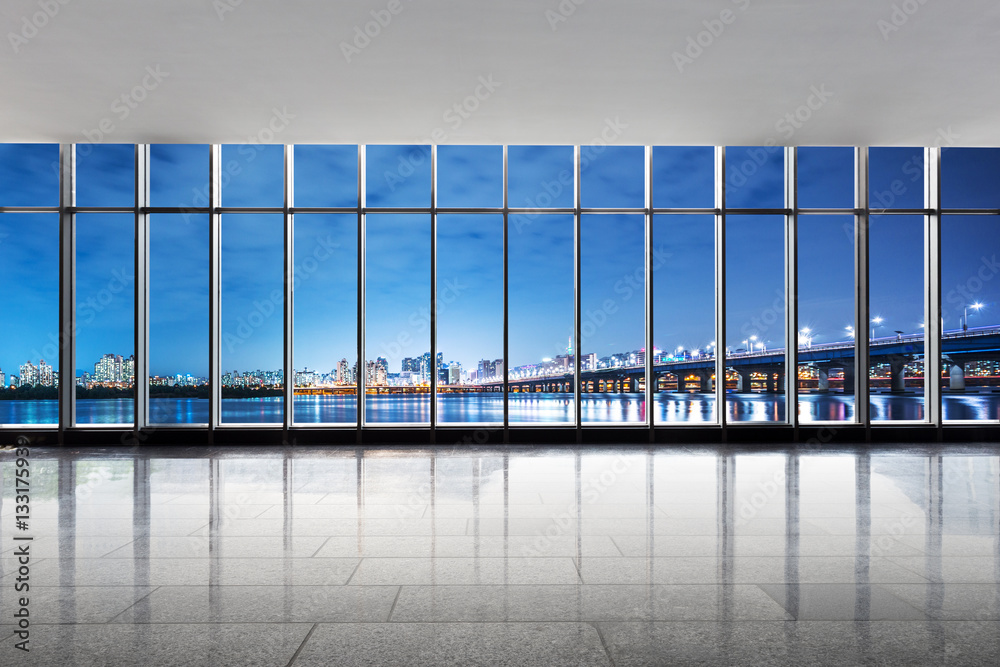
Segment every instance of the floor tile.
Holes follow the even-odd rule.
[[[903,601],[886,590],[877,586],[861,586],[846,584],[803,584],[797,585],[759,584],[760,588],[787,611],[794,620],[807,621],[819,620],[830,621],[870,621],[924,620],[928,617],[918,608]]]
[[[579,583],[579,575],[571,558],[554,558],[511,559],[501,558],[364,558],[351,579],[350,586],[381,585],[518,585],[531,584],[535,585],[574,584]]]
[[[28,592],[29,610],[33,623],[50,623],[73,624],[106,623],[152,592],[155,587],[142,586],[115,585],[111,586],[88,587],[74,586],[31,587]],[[20,594],[5,586],[0,598],[1,618],[12,619]]]

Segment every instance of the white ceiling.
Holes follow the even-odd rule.
[[[103,122],[109,142],[243,142],[254,135],[276,143],[590,143],[602,137],[623,144],[762,144],[770,139],[788,145],[1000,145],[1000,4],[992,0],[538,0],[366,0],[3,0],[0,13],[6,43],[0,46],[0,141],[86,141]],[[372,11],[392,18],[348,63],[342,49],[372,18]],[[464,119],[450,108],[477,92],[480,76],[497,82]],[[679,70],[674,56],[706,30],[705,20],[721,35],[702,34],[703,52]],[[799,110],[808,119],[797,128],[782,119],[807,102],[814,88],[830,94],[816,110]],[[272,138],[266,130],[276,109],[292,117]],[[118,98],[133,92],[145,100],[128,109]],[[146,71],[158,68],[165,76],[157,83]],[[711,23],[726,9],[730,24]]]

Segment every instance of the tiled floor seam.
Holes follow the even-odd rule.
[[[315,558],[316,556],[326,545],[333,537],[332,535],[328,535],[326,540],[323,541],[310,557],[311,558]]]
[[[107,621],[106,620],[106,624],[111,624],[119,617],[143,600],[147,599],[152,593],[160,589],[162,586],[153,586],[147,594],[136,600],[130,605],[125,609],[120,612]]]
[[[400,596],[403,586],[401,585],[397,588],[397,592],[392,604],[388,615],[386,619],[386,623],[391,622],[392,616],[394,612]]]
[[[292,667],[303,649],[319,625],[318,623],[314,623],[285,667]]]
[[[586,622],[595,629],[602,647],[604,649],[608,662],[611,667],[616,667],[616,665],[608,644],[605,639],[603,632],[598,622]]]
[[[358,562],[348,578],[342,585],[347,586],[351,581],[360,567],[361,564],[365,557],[359,557]]]

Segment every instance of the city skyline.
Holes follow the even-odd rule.
[[[150,374],[208,375],[208,216],[200,212],[150,215]],[[438,344],[467,369],[484,357],[502,357],[502,219],[499,214],[439,214],[438,219]],[[296,214],[295,365],[329,369],[357,343],[357,215]],[[509,216],[510,366],[553,358],[573,329],[573,217],[540,211]],[[369,357],[385,356],[393,365],[429,346],[430,216],[425,214],[369,214],[366,240],[366,346]],[[282,300],[270,298],[282,285],[281,214],[225,214],[222,219],[223,365],[234,368],[280,367]],[[600,353],[642,347],[644,318],[641,281],[629,278],[645,262],[642,214],[586,215],[581,219],[583,351]],[[0,214],[0,262],[10,275],[33,275],[0,297],[0,313],[19,313],[18,326],[7,326],[0,352],[0,369],[18,368],[25,358],[58,360],[58,216],[54,213]],[[133,218],[130,213],[79,213],[77,219],[77,358],[97,358],[109,348],[132,354]],[[654,339],[666,348],[701,346],[714,339],[713,216],[658,214],[653,219]],[[730,215],[727,221],[727,328],[730,348],[756,331],[772,347],[784,343],[781,312],[768,324],[770,310],[783,310],[783,216]],[[851,288],[852,216],[800,215],[800,326],[809,328],[818,341],[838,339],[853,323]],[[872,315],[881,319],[877,333],[918,331],[923,319],[922,263],[882,261],[891,256],[921,257],[923,216],[872,215],[870,274]],[[959,327],[969,303],[982,300],[987,307],[972,314],[972,325],[996,322],[997,285],[975,279],[976,270],[994,260],[983,250],[996,246],[997,229],[989,217],[945,215],[942,221],[942,311],[946,329]],[[509,147],[510,205],[572,206],[572,147]],[[497,184],[499,147],[440,147],[437,199],[441,205],[495,205],[503,190]],[[642,205],[642,147],[610,147],[598,153],[584,146],[581,188],[586,206]],[[654,206],[712,206],[712,148],[654,148]],[[0,146],[0,205],[57,205],[59,183],[52,169],[58,146]],[[302,147],[295,185],[305,204],[354,206],[357,200],[355,147]],[[151,204],[196,207],[208,177],[208,146],[151,146]],[[421,206],[430,171],[402,169],[426,153],[412,147],[368,147],[369,204]],[[129,206],[133,179],[132,146],[93,146],[78,162],[78,204]],[[730,147],[726,182],[731,206],[780,205],[783,185],[782,151]],[[799,195],[801,206],[852,206],[852,149],[799,149]],[[223,153],[242,168],[224,180],[223,205],[280,205],[281,146],[258,146],[246,155],[226,146]],[[922,206],[921,149],[871,149],[870,178],[872,207]],[[947,206],[997,206],[985,185],[997,171],[996,151],[943,152],[942,199]],[[963,158],[950,169],[949,155]],[[602,312],[610,298],[614,312]]]

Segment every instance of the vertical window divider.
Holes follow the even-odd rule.
[[[149,216],[146,209],[149,205],[149,144],[136,144],[135,149],[134,174],[135,220],[134,349],[133,378],[134,388],[134,410],[133,429],[137,436],[149,423],[149,383],[148,362],[149,340],[149,261],[150,246],[149,231]]]
[[[209,359],[210,392],[209,413],[209,445],[214,442],[214,431],[221,423],[221,396],[222,392],[221,349],[221,217],[219,210],[221,203],[221,144],[212,144],[210,149],[209,166],[210,272],[209,306],[210,310],[209,326],[210,332]]]
[[[941,147],[929,147],[924,149],[925,175],[925,208],[930,211],[925,217],[925,273],[927,284],[925,291],[924,318],[924,392],[926,407],[926,420],[937,429],[939,440],[942,436],[941,348],[942,344],[941,287],[941,214],[940,191]]]
[[[715,255],[716,343],[716,423],[722,427],[721,438],[722,442],[726,442],[727,435],[726,368],[727,355],[726,336],[726,237],[725,147],[718,145],[715,149],[715,206],[716,210],[715,243]]]
[[[653,300],[654,296],[653,273],[653,239],[652,164],[653,154],[651,146],[646,146],[644,159],[645,193],[644,201],[645,209],[645,298],[644,372],[644,398],[646,406],[645,414],[647,422],[649,443],[655,442],[654,417],[655,408],[654,397],[655,382],[653,365],[654,347],[653,349],[654,315]]]
[[[357,267],[357,360],[355,366],[357,370],[355,374],[357,404],[356,425],[356,443],[359,447],[362,442],[362,427],[364,423],[365,411],[365,322],[365,241],[366,231],[365,227],[366,217],[365,209],[366,193],[366,152],[365,145],[361,144],[358,148],[358,157],[357,229],[358,239],[357,246],[358,250]]]
[[[509,381],[508,383],[510,365],[509,356],[509,213],[508,176],[508,147],[505,143],[502,148],[503,162],[502,181],[503,179],[502,206],[503,226],[502,230],[503,260],[502,278],[503,284],[503,299],[502,303],[503,313],[503,375],[502,379],[503,433],[503,444],[509,444]]]
[[[435,444],[436,440],[437,414],[437,397],[439,369],[437,359],[437,215],[436,199],[437,181],[437,145],[431,145],[431,203],[430,208],[431,222],[430,291],[430,316],[431,320],[430,333],[430,339],[431,365],[433,369],[431,375],[429,424],[430,422],[430,444]]]
[[[865,442],[871,442],[871,425],[869,399],[870,393],[870,343],[868,335],[870,315],[869,300],[869,242],[870,218],[868,182],[869,178],[868,147],[856,147],[855,152],[855,279],[855,389],[855,421],[865,427]]]
[[[294,220],[292,213],[294,202],[293,198],[294,166],[294,144],[284,145],[283,196],[284,286],[283,315],[283,363],[284,373],[283,396],[283,421],[284,433],[283,444],[290,445],[288,431],[294,424],[294,382],[295,378],[294,359]]]
[[[574,384],[576,443],[580,444],[582,440],[582,380],[581,359],[582,355],[581,326],[581,293],[582,289],[581,242],[581,151],[580,145],[574,145],[574,152],[574,288],[574,353],[573,357],[574,369],[573,386]]]
[[[75,144],[61,144],[59,150],[60,159],[59,250],[60,277],[59,282],[59,319],[61,330],[59,341],[59,434],[58,441],[60,445],[65,444],[64,438],[65,432],[76,425],[76,405],[75,401],[76,381],[75,371],[76,365],[76,326],[75,300],[76,290],[75,270],[76,260],[75,216],[70,210],[75,204],[75,185],[76,169]]]
[[[786,147],[784,151],[785,173],[785,205],[790,211],[786,218],[785,233],[785,266],[786,312],[785,335],[786,339],[785,378],[786,422],[793,427],[793,437],[797,442],[799,430],[798,405],[798,274],[798,221],[796,147]]]

